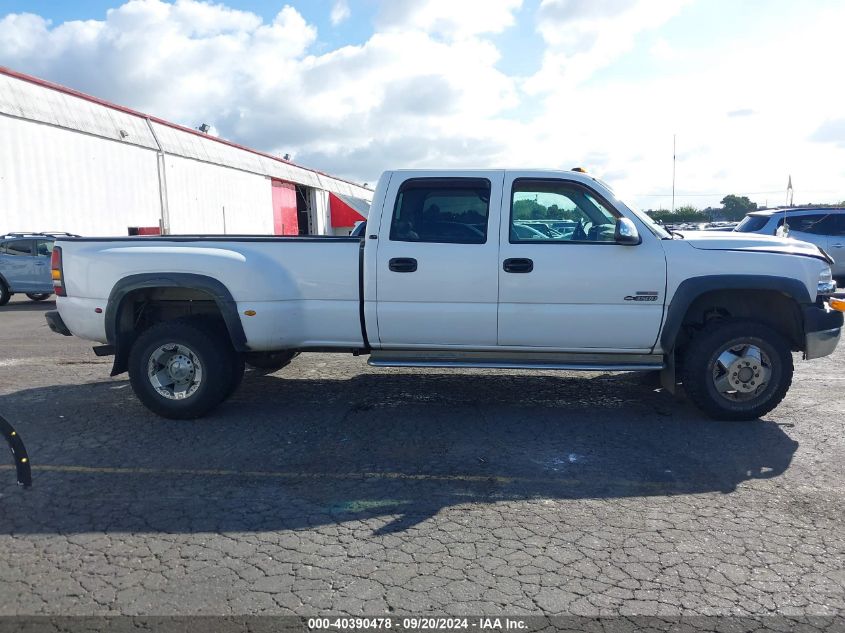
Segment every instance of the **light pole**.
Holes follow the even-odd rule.
[[[671,209],[672,213],[674,213],[675,205],[675,184],[676,162],[676,134],[673,134],[673,157],[672,180],[672,198]]]

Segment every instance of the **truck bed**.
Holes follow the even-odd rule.
[[[104,319],[109,296],[97,296],[97,291],[113,288],[121,279],[137,274],[175,277],[182,274],[204,275],[219,281],[229,289],[239,314],[254,310],[254,316],[241,319],[251,348],[257,350],[285,347],[353,347],[362,345],[359,303],[360,238],[327,236],[285,237],[240,235],[200,236],[179,235],[173,236],[63,239],[56,244],[62,248],[67,296],[58,298],[65,323],[75,335],[106,342]]]

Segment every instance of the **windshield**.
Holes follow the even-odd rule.
[[[769,218],[765,216],[759,216],[747,215],[733,230],[737,232],[757,232],[764,228],[768,222]]]
[[[672,239],[672,234],[663,227],[657,223],[647,214],[625,203],[623,203],[617,199],[618,202],[628,208],[640,221],[644,223],[649,230],[655,235],[661,239]]]
[[[655,222],[651,217],[619,199],[611,187],[606,183],[596,178],[592,179],[606,189],[616,203],[625,207],[629,210],[655,235],[661,239],[672,239],[672,234],[663,227]]]

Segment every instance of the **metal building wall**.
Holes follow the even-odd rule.
[[[35,122],[0,115],[0,232],[30,230],[39,231],[52,230],[91,235],[126,235],[129,226],[159,226],[160,207],[156,153],[151,150]]]
[[[309,224],[316,234],[332,234],[327,192],[371,200],[372,190],[241,147],[55,85],[0,67],[0,231],[23,230],[62,230],[89,235],[126,235],[129,226],[158,226],[164,205],[168,211],[171,233],[223,233],[223,206],[226,210],[226,233],[274,233],[271,177],[308,187]]]
[[[165,155],[166,181],[170,218],[171,233],[207,233],[211,234],[234,233],[274,234],[271,182],[268,177],[172,155]]]

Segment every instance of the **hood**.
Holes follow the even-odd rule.
[[[823,260],[830,264],[831,260],[821,249],[814,244],[796,239],[749,233],[726,231],[674,231],[683,237],[685,241],[695,248],[702,250],[724,250],[750,252],[771,253],[805,256]]]

